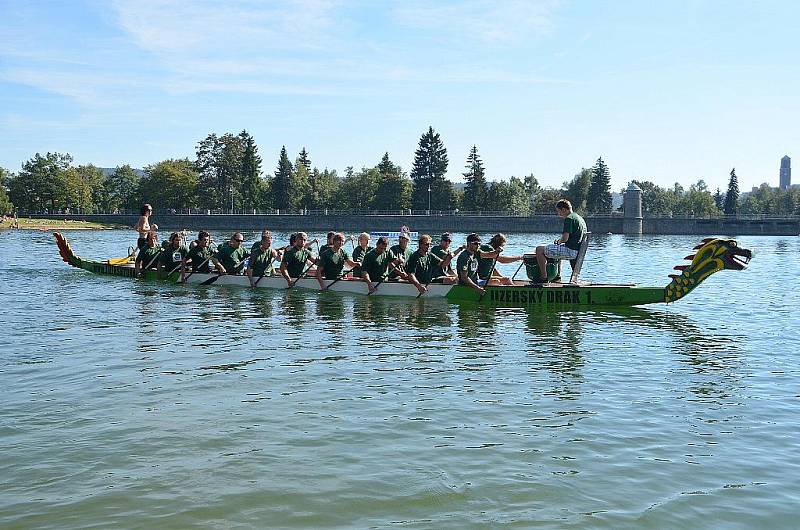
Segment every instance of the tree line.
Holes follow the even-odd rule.
[[[36,154],[15,174],[0,167],[0,209],[4,211],[93,213],[100,212],[135,213],[145,201],[162,210],[266,211],[277,210],[297,212],[306,210],[393,211],[405,210],[426,211],[500,212],[523,215],[552,213],[555,201],[566,196],[578,211],[593,214],[609,214],[612,210],[609,167],[601,157],[591,168],[584,168],[560,187],[541,187],[533,174],[490,182],[476,145],[471,148],[465,160],[463,190],[447,179],[448,153],[440,136],[431,126],[421,136],[409,174],[385,154],[374,167],[346,168],[343,174],[313,165],[309,153],[304,147],[292,161],[285,147],[281,149],[273,171],[265,172],[257,144],[249,132],[210,134],[196,145],[195,159],[167,159],[137,170],[126,164],[115,168],[109,175],[91,164],[74,166],[72,155],[59,153]],[[779,191],[764,185],[744,199],[740,199],[737,178],[733,169],[727,193],[712,193],[702,179],[687,189],[676,183],[672,188],[664,188],[645,180],[632,180],[642,189],[644,215],[693,215],[698,216],[745,213],[800,214],[800,192],[796,190]]]

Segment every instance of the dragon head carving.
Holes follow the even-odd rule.
[[[728,239],[705,238],[694,248],[697,252],[684,258],[692,262],[688,265],[678,265],[674,267],[681,274],[670,274],[672,281],[665,287],[665,302],[671,302],[682,298],[713,273],[726,269],[731,270],[742,270],[746,267],[753,255],[752,251],[738,246],[736,240]]]

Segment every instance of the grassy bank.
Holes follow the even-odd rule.
[[[110,224],[73,220],[57,219],[18,218],[17,220],[19,229],[28,230],[87,230],[127,228],[121,225]],[[13,224],[13,219],[8,218],[4,220],[0,221],[0,229],[11,229]]]

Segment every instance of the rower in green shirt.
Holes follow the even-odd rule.
[[[149,231],[146,236],[144,246],[140,247],[139,251],[135,259],[134,276],[138,278],[141,276],[143,269],[147,269],[154,268],[159,257],[163,249],[157,244],[157,235],[155,231]]]
[[[283,254],[280,268],[280,272],[287,282],[287,287],[291,288],[298,279],[309,271],[314,262],[311,251],[306,248],[306,243],[308,238],[306,232],[298,232],[289,240],[293,242],[293,246]]]
[[[221,264],[223,268],[222,274],[242,274],[244,270],[244,261],[249,256],[249,252],[243,247],[244,237],[240,232],[236,232],[231,237],[229,241],[224,243],[218,247],[216,258]]]
[[[437,268],[440,268],[441,261],[433,253],[429,251],[432,243],[432,237],[426,234],[420,237],[418,242],[419,246],[418,250],[412,253],[405,267],[408,279],[418,290],[421,294],[427,291],[427,286],[433,281],[445,281],[446,278],[436,278],[434,274]]]
[[[390,279],[401,279],[408,280],[407,274],[403,269],[408,260],[413,252],[408,246],[410,238],[406,231],[402,231],[399,236],[397,245],[392,246],[389,250],[393,260],[400,260],[399,264],[389,276]]]
[[[217,268],[220,273],[224,273],[222,266],[217,260],[215,256],[216,250],[211,247],[211,239],[210,234],[203,230],[198,233],[198,237],[194,244],[189,250],[183,261],[181,269],[181,282],[185,281],[187,277],[186,270],[189,263],[192,268],[192,273],[198,272],[206,274],[210,272],[210,267],[209,263],[213,263]]]
[[[452,262],[453,258],[460,254],[467,246],[459,246],[453,253],[448,249],[452,241],[452,235],[448,232],[444,232],[440,239],[440,244],[433,248],[430,252],[439,258],[439,262],[434,266],[433,277],[435,278],[444,277],[449,279],[453,282],[457,281],[457,276],[452,267]]]
[[[278,250],[272,248],[272,233],[268,230],[263,230],[261,240],[252,247],[248,266],[246,273],[249,279],[251,287],[255,287],[256,285],[263,276],[270,276],[274,275],[274,269],[273,264],[274,260],[278,258],[280,254]]]
[[[322,290],[327,288],[324,280],[338,280],[342,275],[342,271],[345,264],[352,268],[358,265],[353,261],[348,253],[343,247],[345,236],[341,233],[335,233],[332,238],[331,242],[331,246],[320,251],[317,267],[316,277]]]
[[[491,279],[490,284],[513,285],[511,278],[506,277],[499,273],[494,267],[497,262],[506,264],[522,260],[522,256],[502,256],[501,254],[507,241],[505,234],[499,233],[493,236],[488,244],[481,246],[477,255],[479,262],[478,277],[483,280]]]
[[[362,264],[365,254],[374,248],[369,245],[370,237],[368,233],[362,232],[358,237],[358,245],[354,248],[352,256],[353,261],[357,263],[357,265],[353,270],[353,277],[361,277],[361,268],[360,264]]]
[[[376,289],[372,282],[382,282],[386,280],[388,276],[390,266],[397,267],[400,262],[399,258],[394,258],[388,250],[388,238],[381,236],[377,241],[374,249],[366,253],[362,265],[361,278],[368,286],[369,293],[373,293]]]
[[[162,251],[159,259],[158,268],[160,279],[164,274],[166,269],[166,275],[168,276],[177,271],[188,254],[188,248],[184,246],[181,233],[177,232],[173,232],[170,236],[170,238],[166,245],[162,245]]]

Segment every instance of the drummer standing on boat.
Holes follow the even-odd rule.
[[[137,241],[137,249],[142,249],[147,243],[147,238],[148,234],[151,230],[156,231],[158,230],[158,226],[154,223],[150,224],[149,220],[153,210],[150,204],[145,203],[141,208],[140,213],[140,217],[135,226],[133,227],[139,235]]]

